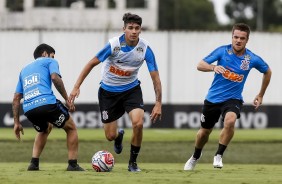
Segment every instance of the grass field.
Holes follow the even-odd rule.
[[[83,184],[98,183],[138,184],[142,184],[146,183],[151,184],[200,184],[261,184],[282,184],[282,169],[281,165],[270,165],[228,164],[221,170],[212,168],[210,164],[198,164],[196,171],[183,171],[182,168],[183,164],[167,163],[159,163],[157,164],[143,163],[139,166],[143,168],[141,173],[131,173],[126,170],[126,164],[117,164],[112,172],[106,173],[97,173],[88,167],[88,164],[80,164],[88,170],[84,172],[65,172],[65,164],[55,163],[42,163],[42,170],[37,172],[29,172],[25,170],[26,163],[18,163],[6,164],[0,163],[0,178],[1,184],[14,184],[18,183],[27,184],[72,184],[79,183]]]
[[[51,134],[48,142],[40,160],[40,172],[30,172],[26,171],[30,158],[35,132],[33,129],[25,128],[25,133],[21,142],[16,141],[12,129],[5,129],[1,128],[0,131],[0,184],[13,183],[32,183],[43,184],[58,183],[63,184],[68,183],[114,183],[133,184],[150,183],[167,183],[216,184],[220,183],[225,184],[233,183],[237,184],[260,184],[267,183],[274,184],[282,183],[282,129],[248,130],[236,130],[235,137],[225,153],[223,161],[224,165],[224,169],[214,169],[212,166],[212,159],[217,147],[217,142],[219,130],[214,130],[203,152],[203,156],[194,171],[183,171],[183,165],[193,152],[194,140],[197,130],[181,129],[182,130],[168,129],[144,129],[144,139],[140,155],[138,159],[140,168],[142,169],[142,173],[129,173],[127,170],[127,163],[129,155],[129,142],[131,134],[131,130],[127,128],[124,143],[124,152],[120,155],[114,154],[112,143],[105,140],[103,129],[79,129],[79,164],[86,169],[86,172],[66,172],[67,160],[67,155],[65,139],[65,135],[62,130],[54,129]],[[109,173],[96,173],[91,167],[90,161],[93,154],[97,151],[102,149],[106,149],[113,153],[116,163],[113,171]]]

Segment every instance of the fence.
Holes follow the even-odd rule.
[[[0,34],[0,103],[7,103],[11,102],[20,70],[25,65],[33,60],[33,51],[38,44],[43,42],[52,45],[56,50],[56,58],[60,64],[60,68],[67,90],[71,90],[76,79],[84,66],[106,43],[109,38],[120,35],[123,32],[80,32],[70,31],[66,32],[62,31],[2,31]],[[150,44],[155,54],[158,64],[163,87],[163,104],[202,104],[213,77],[212,73],[204,73],[196,70],[197,63],[205,56],[218,46],[231,43],[231,32],[147,32],[143,31],[140,36],[146,39]],[[255,32],[251,34],[249,42],[247,46],[250,50],[259,55],[269,64],[273,72],[271,83],[264,98],[264,103],[269,104],[282,105],[282,86],[280,81],[282,77],[280,70],[282,63],[282,34],[274,33],[276,34]],[[97,103],[97,91],[100,79],[100,66],[97,66],[90,74],[81,88],[81,94],[77,101],[79,103]],[[250,74],[247,80],[243,94],[246,103],[251,103],[260,88],[262,75],[254,69]],[[142,83],[143,93],[145,102],[149,103],[153,103],[155,99],[152,83],[146,66],[142,66],[140,70],[139,77]]]

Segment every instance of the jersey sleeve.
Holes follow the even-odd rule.
[[[49,67],[49,71],[50,75],[54,73],[57,73],[61,78],[61,74],[60,73],[58,61],[54,59],[50,59]]]
[[[267,72],[267,71],[269,67],[269,65],[260,57],[258,55],[254,66],[259,72],[263,73]]]
[[[203,59],[204,61],[210,64],[214,62],[219,60],[224,53],[224,47],[220,47],[218,48],[213,51],[207,56],[204,58]]]
[[[149,72],[156,71],[158,71],[158,67],[156,62],[154,54],[151,48],[148,46],[146,50],[145,57],[145,59]]]
[[[102,62],[106,60],[111,54],[112,50],[111,52],[111,47],[110,43],[107,43],[105,47],[97,53],[96,57],[97,57],[100,62]]]
[[[15,93],[19,93],[23,94],[23,87],[20,75],[18,81],[16,88]]]

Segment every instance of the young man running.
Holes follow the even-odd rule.
[[[142,170],[137,166],[137,159],[141,146],[143,134],[143,129],[144,107],[141,87],[140,82],[137,77],[139,69],[145,60],[152,79],[156,97],[155,105],[151,113],[151,120],[154,122],[161,117],[162,99],[162,89],[158,69],[153,52],[146,41],[138,36],[141,32],[142,18],[137,15],[129,13],[125,13],[123,17],[124,25],[123,29],[124,33],[121,36],[112,38],[106,45],[94,58],[89,61],[81,72],[68,99],[73,102],[80,92],[80,87],[86,77],[95,66],[102,63],[102,79],[98,95],[102,122],[104,123],[104,129],[107,140],[111,141],[115,140],[114,149],[117,154],[121,154],[123,147],[122,143],[124,132],[122,129],[118,130],[117,121],[126,111],[128,113],[132,123],[132,127],[133,131],[131,139],[131,145],[128,171],[134,172],[138,172]]]
[[[240,119],[240,113],[243,103],[242,91],[246,80],[251,69],[254,68],[263,73],[262,84],[259,92],[254,99],[253,104],[256,110],[262,104],[263,98],[271,78],[271,71],[267,63],[261,58],[246,48],[246,45],[249,39],[250,29],[248,25],[241,23],[233,25],[232,34],[232,44],[219,47],[201,61],[198,63],[197,70],[205,72],[215,72],[214,79],[204,102],[202,115],[201,118],[201,127],[197,134],[195,142],[195,149],[194,153],[184,166],[184,170],[193,170],[198,160],[201,156],[203,147],[207,143],[209,136],[212,131],[214,126],[218,121],[220,116],[222,116],[223,128],[220,134],[218,149],[215,154],[213,164],[214,168],[222,168],[223,166],[222,160],[223,154],[234,134],[235,125],[236,119]],[[216,65],[211,64],[217,61]]]

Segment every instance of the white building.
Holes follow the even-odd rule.
[[[5,30],[9,29],[26,30],[42,29],[45,30],[55,29],[82,30],[119,30],[123,27],[122,17],[124,13],[130,12],[138,15],[142,17],[143,21],[142,28],[150,30],[157,30],[158,22],[158,0],[138,0],[143,1],[144,7],[131,8],[127,8],[127,0],[93,0],[94,6],[91,8],[86,7],[84,1],[80,0],[72,3],[70,7],[42,7],[36,6],[35,1],[37,0],[23,0],[23,11],[10,11],[6,6],[8,0],[0,0],[0,29]],[[109,7],[109,1],[114,2],[114,7]]]

